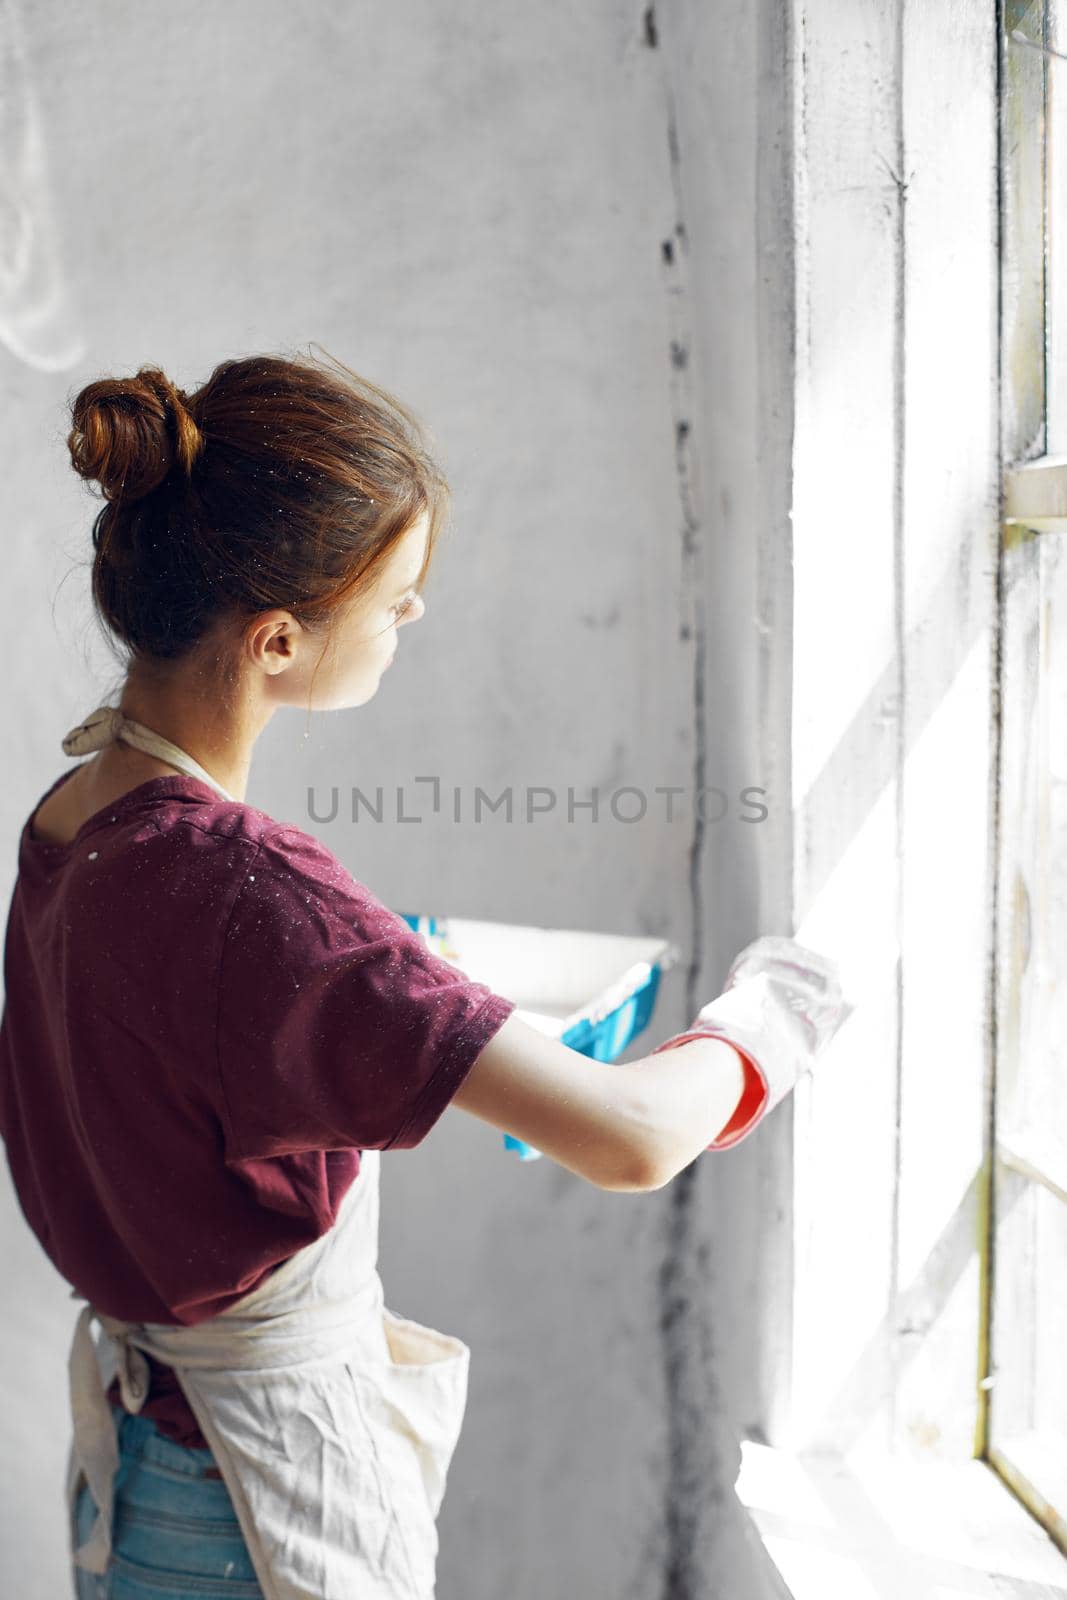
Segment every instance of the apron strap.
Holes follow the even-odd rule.
[[[120,740],[156,758],[205,783],[216,791],[223,800],[236,799],[185,751],[144,725],[128,717],[118,707],[102,706],[93,711],[85,721],[69,731],[62,740],[62,750],[69,756],[84,755],[103,748],[107,744]]]
[[[74,1565],[100,1576],[107,1572],[110,1559],[114,1485],[119,1459],[115,1428],[91,1331],[91,1322],[96,1317],[113,1344],[118,1357],[118,1375],[124,1404],[129,1411],[138,1412],[148,1394],[150,1373],[144,1354],[129,1341],[128,1332],[132,1325],[105,1316],[86,1303],[77,1319],[68,1364],[73,1437],[73,1464],[70,1484],[72,1528],[74,1504],[79,1486],[79,1473],[84,1476],[98,1513],[91,1535],[73,1554]]]

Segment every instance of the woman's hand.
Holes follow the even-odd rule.
[[[816,1060],[854,1009],[845,998],[834,961],[790,939],[764,935],[742,950],[731,965],[724,993],[701,1009],[690,1028],[656,1048],[664,1051],[703,1034],[724,1039],[736,1047],[745,1068],[745,1086],[733,1116],[707,1149],[726,1149],[742,1141],[796,1085],[800,1077],[813,1070]]]

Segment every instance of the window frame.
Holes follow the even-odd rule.
[[[1055,1146],[1009,1124],[1008,1108],[1027,1069],[1028,1015],[1040,1013],[1032,959],[1030,887],[1041,848],[1019,823],[1037,812],[1044,774],[1034,760],[1034,729],[1043,711],[1041,631],[1049,625],[1043,595],[1049,540],[1067,535],[1067,459],[1059,429],[1067,423],[1067,387],[1052,376],[1061,367],[1058,323],[1067,341],[1067,304],[1051,304],[1053,277],[1049,269],[1050,228],[1067,224],[1067,207],[1050,204],[1051,143],[1050,66],[1055,60],[1052,0],[1002,0],[999,98],[1001,215],[1002,534],[996,844],[998,893],[995,935],[996,1019],[987,1185],[989,1224],[983,1243],[983,1369],[979,1454],[1067,1554],[1067,1500],[1052,1486],[1067,1482],[1067,1440],[1018,1421],[1037,1412],[1040,1330],[1025,1323],[1038,1298],[1037,1238],[1040,1207],[1067,1206],[1067,1160],[1060,1168]],[[1025,691],[1036,674],[1039,692],[1034,706]],[[1060,91],[1067,106],[1067,63],[1064,58]],[[997,1411],[1011,1408],[1015,1427]],[[1067,161],[1067,123],[1061,136]],[[1014,1338],[1006,1361],[999,1353]]]

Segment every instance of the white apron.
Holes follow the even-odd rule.
[[[76,1565],[98,1575],[107,1571],[118,1453],[106,1389],[117,1370],[125,1408],[136,1413],[148,1394],[147,1352],[174,1369],[229,1491],[265,1600],[433,1600],[438,1543],[436,1521],[466,1405],[470,1350],[461,1340],[397,1315],[385,1306],[377,1267],[380,1152],[368,1149],[331,1230],[292,1256],[240,1301],[198,1326],[124,1322],[84,1305],[76,1325],[68,1366],[74,1434],[68,1461],[67,1492],[70,1529],[83,1476],[99,1511],[91,1537],[72,1555]],[[186,753],[110,708],[102,708],[62,742],[67,754],[84,754],[118,736],[224,792]],[[105,1333],[99,1352],[90,1328],[95,1318]]]

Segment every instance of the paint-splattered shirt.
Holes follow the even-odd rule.
[[[21,1208],[46,1253],[74,1289],[104,1313],[126,1320],[195,1324],[217,1313],[257,1285],[275,1266],[331,1228],[341,1199],[360,1172],[360,1149],[410,1149],[424,1139],[514,1005],[431,952],[414,930],[351,875],[321,841],[244,803],[224,801],[198,779],[176,775],[146,781],[86,820],[70,844],[45,843],[23,826],[4,950],[5,1007],[0,1025],[0,1131]],[[185,1445],[206,1446],[172,1370],[149,1358],[154,1382],[142,1414]]]

